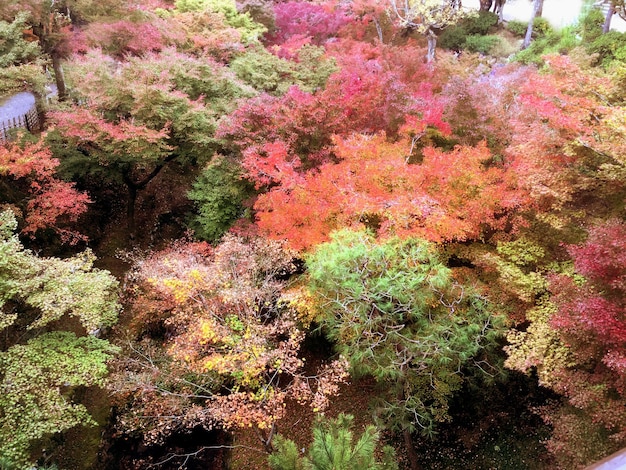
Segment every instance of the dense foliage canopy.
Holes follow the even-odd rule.
[[[227,447],[233,468],[353,468],[419,468],[420,462],[438,468],[527,468],[529,448],[539,449],[544,468],[580,468],[626,445],[625,211],[626,189],[626,34],[608,30],[614,13],[623,13],[623,1],[609,1],[607,14],[588,8],[578,24],[558,29],[539,16],[526,23],[502,20],[506,2],[480,1],[480,13],[463,8],[458,0],[373,1],[163,0],[0,0],[0,93],[33,92],[40,128],[23,129],[2,117],[0,159],[0,466],[81,465],[61,462],[68,429],[94,422],[81,398],[86,387],[105,387],[114,408],[105,434],[110,455],[125,445],[129,456],[107,455],[109,468],[141,468],[170,463],[182,466]],[[525,437],[506,435],[514,404],[500,412],[490,407],[506,387],[516,390]],[[201,435],[224,441],[179,444],[178,437]],[[513,450],[492,455],[507,438]],[[121,281],[93,266],[111,266]],[[526,396],[518,381],[535,386]]]

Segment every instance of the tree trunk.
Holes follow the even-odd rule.
[[[613,1],[610,1],[609,5],[603,26],[602,32],[605,34],[609,32],[612,18],[615,12],[615,5]]]
[[[163,169],[166,165],[177,158],[179,154],[173,153],[165,157],[163,161],[156,165],[154,169],[142,179],[138,181],[133,180],[132,175],[132,169],[128,169],[122,176],[123,180],[127,186],[128,192],[127,221],[127,225],[130,238],[134,239],[136,234],[135,211],[136,202],[138,193],[146,187]]]
[[[522,49],[526,49],[530,44],[532,38],[533,26],[535,18],[541,16],[540,12],[542,9],[543,4],[543,0],[534,0],[533,13],[529,21],[527,31],[522,45]]]
[[[402,432],[404,443],[408,458],[411,470],[423,470],[419,462],[419,457],[414,446],[411,432],[406,426]],[[397,386],[396,399],[398,403],[405,401],[407,393],[410,393],[406,388],[406,380],[402,377],[398,382]],[[405,366],[401,366],[401,369],[404,375]]]
[[[418,455],[415,449],[412,438],[411,433],[407,428],[402,433],[404,442],[408,457],[411,470],[422,470],[419,460]]]
[[[437,40],[436,34],[430,29],[427,34],[427,39],[428,47],[426,59],[427,63],[431,63],[435,61],[435,52]]]
[[[504,20],[503,19],[503,9],[504,5],[506,2],[506,0],[496,0],[496,7],[495,12],[498,16],[498,24],[502,24]]]
[[[270,428],[265,435],[261,429],[255,426],[254,430],[257,436],[263,445],[267,453],[270,454],[275,450],[273,446],[273,438],[275,433],[276,427],[275,422],[273,422]]]
[[[138,189],[135,184],[131,181],[127,180],[126,182],[128,191],[127,214],[127,227],[129,238],[134,241],[135,238],[135,209],[137,197]]]
[[[380,44],[384,44],[383,37],[383,33],[382,28],[378,19],[374,17],[374,22],[377,32],[380,43]]]
[[[59,54],[55,52],[51,52],[50,55],[52,60],[52,64],[56,83],[57,87],[58,99],[60,101],[64,101],[67,95],[65,82],[64,75]]]
[[[489,11],[492,5],[492,0],[480,0],[480,4],[479,11]]]

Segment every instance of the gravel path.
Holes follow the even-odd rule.
[[[4,121],[26,114],[35,104],[35,96],[29,92],[21,92],[9,97],[0,99],[0,122]]]

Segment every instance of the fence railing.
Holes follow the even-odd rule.
[[[13,133],[11,131],[14,129],[25,129],[30,132],[35,132],[41,130],[41,124],[36,107],[33,107],[25,114],[2,121],[0,121],[0,142],[6,142],[11,139]]]

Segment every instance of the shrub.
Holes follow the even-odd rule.
[[[439,45],[443,48],[451,50],[459,51],[464,48],[465,41],[467,36],[467,31],[463,27],[459,26],[454,26],[456,27],[451,27],[445,30],[444,31],[439,38]]]
[[[589,53],[598,55],[596,65],[601,64],[606,67],[615,60],[623,61],[626,60],[626,34],[615,31],[611,31],[599,36],[594,41],[587,45],[587,49]]]
[[[515,55],[515,60],[522,63],[527,64],[533,63],[539,65],[543,64],[542,56],[549,54],[565,54],[572,50],[579,44],[579,40],[577,39],[573,28],[568,27],[557,31],[553,31],[533,41],[528,48]]]
[[[489,53],[490,56],[503,58],[511,56],[518,52],[519,48],[517,44],[514,44],[500,37],[497,43],[493,45]]]
[[[555,32],[549,22],[545,18],[539,17],[535,19],[533,25],[533,38],[541,38],[551,33]],[[524,38],[527,31],[528,26],[528,22],[516,21],[509,21],[506,27],[510,32],[519,37]]]
[[[472,16],[463,20],[462,24],[467,33],[473,35],[485,35],[489,33],[492,28],[498,23],[498,16],[492,12],[481,11],[477,16]]]
[[[601,10],[594,8],[583,15],[580,20],[579,31],[585,43],[591,42],[593,41],[602,35],[602,30],[605,18]]]
[[[19,66],[14,66],[0,67],[0,96],[15,93],[26,90],[30,90],[42,96],[45,94],[45,87],[47,79],[43,72],[43,64],[39,61]]]
[[[549,34],[554,32],[554,30],[548,21],[548,20],[542,17],[537,17],[539,18],[535,18],[533,25],[533,36],[538,38],[543,37]]]
[[[557,35],[558,40],[555,44],[555,49],[558,53],[563,54],[568,54],[569,52],[580,44],[580,39],[576,35],[574,29],[570,27],[562,29]]]
[[[506,29],[516,36],[523,38],[527,30],[528,24],[525,22],[514,20],[507,22]]]
[[[248,48],[248,50],[231,61],[230,67],[241,80],[259,90],[280,96],[286,93],[291,86],[296,85],[302,90],[311,93],[318,89],[325,87],[329,76],[337,70],[334,60],[327,57],[322,47],[310,45],[304,45],[298,50],[294,52],[294,60],[289,60],[276,56],[262,46]]]
[[[484,54],[490,54],[495,46],[499,44],[501,40],[499,36],[491,35],[485,36],[475,35],[471,35],[466,38],[464,48],[471,52],[476,52]]]
[[[468,48],[466,42],[469,36],[485,36],[497,23],[498,19],[497,15],[491,12],[480,12],[478,15],[467,18],[462,21],[456,26],[451,27],[445,30],[439,37],[439,43],[441,47],[452,50],[458,51],[462,49],[467,49],[473,52],[479,51],[485,53],[481,50]],[[477,40],[472,40],[474,45]]]

